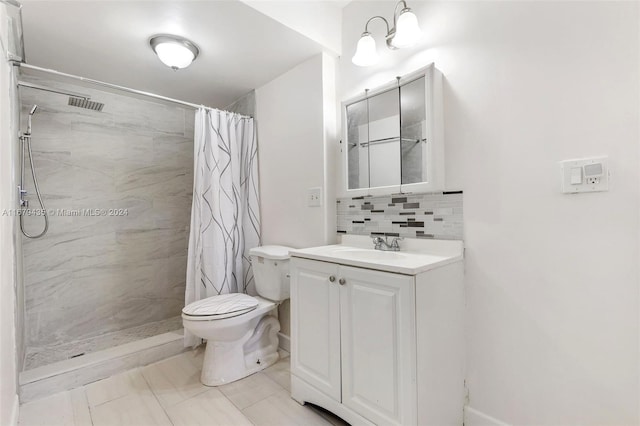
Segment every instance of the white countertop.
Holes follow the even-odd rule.
[[[400,251],[388,251],[374,250],[371,238],[367,236],[347,235],[342,235],[340,244],[291,250],[289,254],[293,257],[323,261],[364,268],[409,275],[416,275],[420,273],[462,260],[463,256],[463,242],[455,240],[405,239],[400,242]],[[388,237],[390,242],[392,237]]]

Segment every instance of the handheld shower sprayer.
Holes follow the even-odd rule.
[[[30,135],[29,136],[31,135],[32,124],[31,126],[32,117],[38,108],[38,104],[34,104],[29,113],[28,116],[27,130],[26,135]]]
[[[47,212],[40,193],[34,166],[31,143],[32,117],[39,105],[33,105],[28,115],[27,128],[26,132],[19,137],[22,145],[21,150],[21,180],[19,188],[18,186],[20,206],[23,210],[19,218],[21,231],[27,238],[39,238],[46,234],[49,226],[49,221]],[[28,209],[29,205],[28,200],[24,198],[27,194],[25,187],[24,179],[25,171],[25,149],[29,156],[29,161],[35,189],[36,195],[41,208],[45,223],[42,232],[36,235],[27,233],[24,228],[24,210]]]

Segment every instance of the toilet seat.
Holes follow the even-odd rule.
[[[183,318],[195,321],[210,321],[239,316],[256,309],[259,303],[258,299],[246,294],[238,293],[217,295],[194,302],[184,307],[182,311]]]

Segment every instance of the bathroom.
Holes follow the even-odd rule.
[[[314,424],[638,425],[640,417],[640,3],[629,1],[195,1],[70,1],[0,0],[0,212],[0,425],[205,424],[305,425]],[[235,265],[196,237],[195,228],[207,233],[203,177],[216,175],[200,161],[198,143],[212,137],[205,122],[242,151],[240,175],[231,223]],[[260,330],[258,362],[246,369],[237,353],[224,362],[198,325],[237,321],[249,330]],[[202,322],[187,306],[218,293],[236,297],[240,315]],[[197,250],[217,274],[221,264],[235,272],[224,288],[202,293],[192,255]],[[391,115],[404,135],[421,128],[415,147],[432,146],[433,150],[391,149],[379,118]],[[156,45],[167,35],[179,36],[191,55],[176,71],[162,61]],[[413,44],[392,46],[412,14],[420,27]],[[446,262],[409,271],[408,259],[422,250]],[[365,292],[375,280],[372,270],[411,278],[406,285],[379,282],[376,292]],[[392,328],[378,310],[388,302],[397,308]],[[280,285],[278,294],[257,287],[267,275]],[[393,373],[364,374],[376,362],[387,363]],[[302,284],[321,276],[326,293]],[[27,209],[49,211],[44,233],[44,216],[18,214]],[[366,303],[346,303],[356,289]],[[406,178],[417,165],[425,178]],[[415,112],[427,126],[410,126]],[[417,93],[424,106],[409,108]],[[304,361],[323,367],[311,374]],[[337,322],[321,321],[329,309]],[[385,182],[388,175],[398,175],[399,184]],[[355,272],[369,271],[366,283]],[[442,288],[432,284],[446,275]]]

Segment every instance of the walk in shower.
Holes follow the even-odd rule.
[[[193,140],[194,112],[192,108],[111,90],[105,91],[89,84],[52,77],[48,74],[23,70],[20,76],[21,130],[24,138],[29,121],[32,159],[49,222],[47,233],[40,238],[22,237],[24,282],[24,371],[33,371],[70,359],[85,357],[93,353],[183,328],[179,317],[184,301],[188,238],[193,179]],[[30,162],[26,160],[24,174],[24,199],[36,213],[22,217],[24,231],[31,236],[42,233],[45,217],[39,211]],[[92,102],[103,104],[101,109],[80,105],[63,93],[83,94]]]

